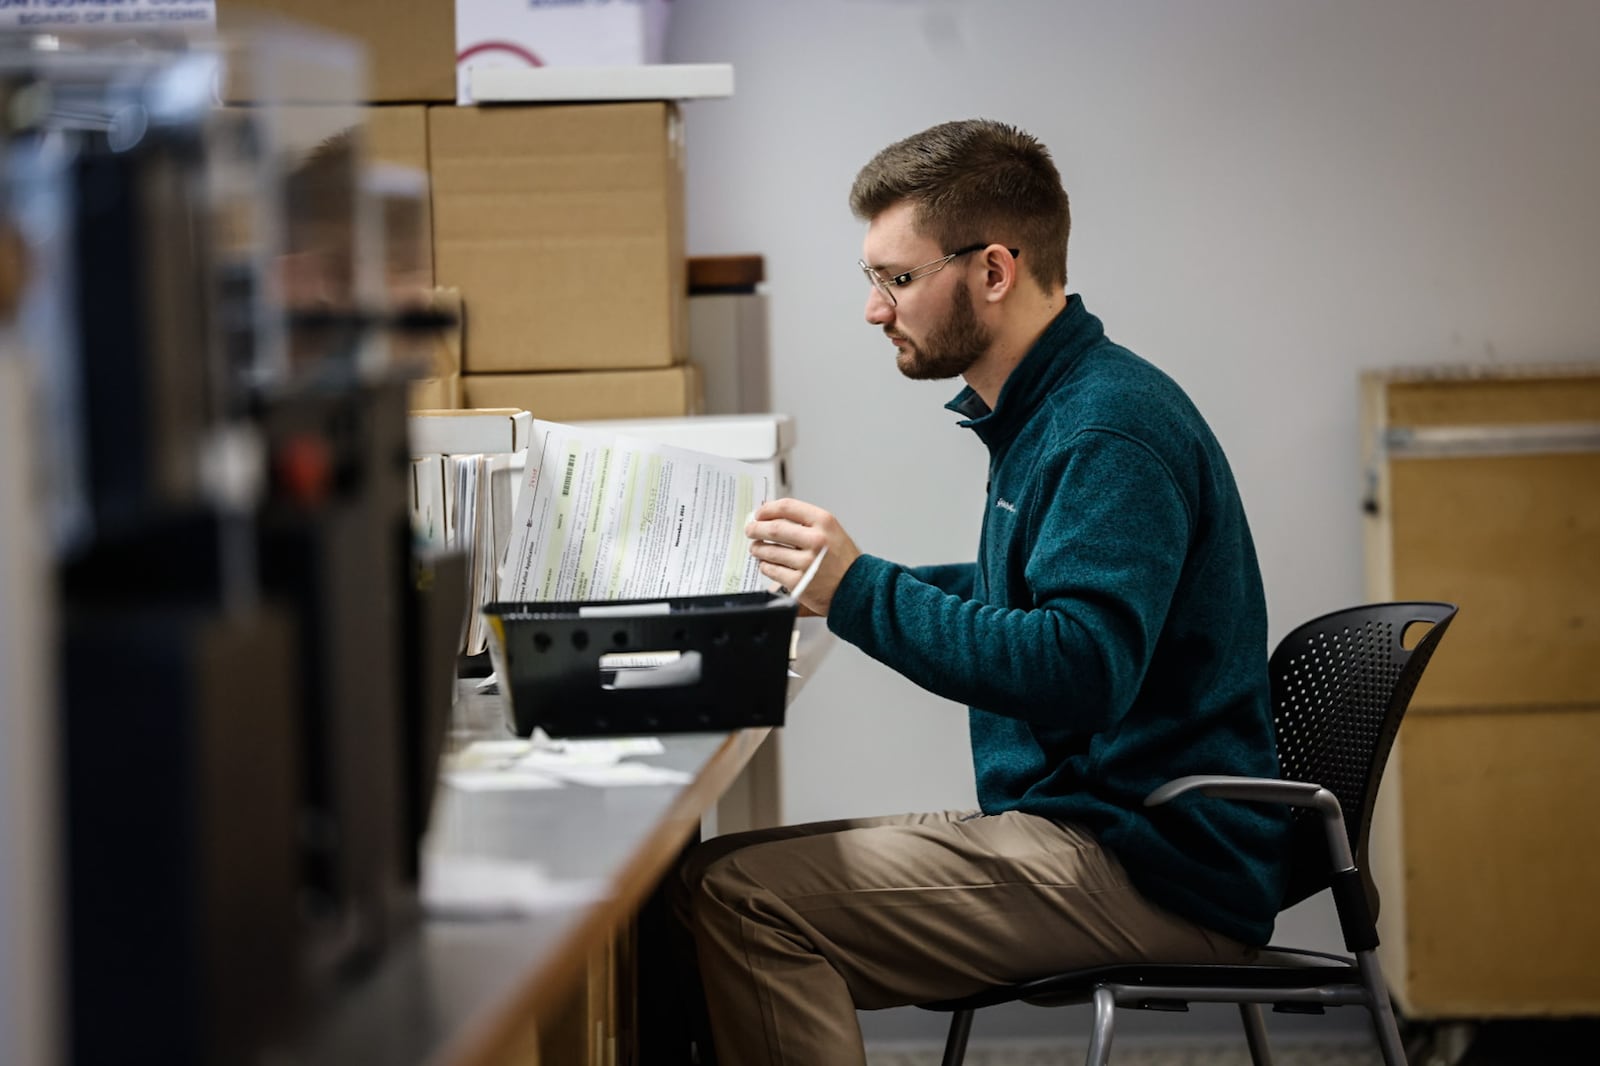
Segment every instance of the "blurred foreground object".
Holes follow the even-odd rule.
[[[52,1064],[49,1000],[61,1003],[61,1062],[190,1064],[251,1061],[293,1039],[300,1017],[406,932],[415,915],[416,859],[449,706],[464,573],[458,559],[414,550],[408,522],[407,373],[392,364],[387,334],[397,327],[437,324],[391,298],[377,189],[365,165],[360,51],[339,39],[274,26],[234,40],[92,41],[0,36],[0,209],[17,240],[0,243],[0,312],[14,304],[17,325],[0,357],[7,401],[34,417],[5,423],[43,466],[8,481],[0,544],[13,559],[35,544],[44,601],[14,628],[53,670],[53,686],[0,674],[0,692],[59,729],[60,811],[8,796],[0,812],[27,814],[31,838],[60,840],[59,866],[36,875],[27,891],[59,883],[60,916],[21,946],[57,956],[30,969],[45,1004],[22,1061]],[[15,636],[6,624],[0,662],[10,662]],[[47,755],[49,737],[22,738]]]

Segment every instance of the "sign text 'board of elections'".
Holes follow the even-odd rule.
[[[106,29],[129,29],[153,26],[191,27],[209,27],[215,25],[215,0],[0,0],[0,30],[19,29],[43,32]]]

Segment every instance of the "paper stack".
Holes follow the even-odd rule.
[[[512,458],[527,448],[532,424],[528,412],[510,409],[414,412],[410,420],[412,459],[412,519],[416,537],[432,545],[466,555],[469,585],[461,654],[476,655],[486,650],[488,633],[481,608],[496,600],[499,567],[509,541],[512,518]]]

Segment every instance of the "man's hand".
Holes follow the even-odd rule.
[[[760,572],[788,589],[794,588],[804,572],[825,546],[828,552],[801,598],[801,605],[815,615],[826,615],[838,585],[846,571],[861,553],[831,513],[802,501],[785,498],[761,504],[745,531],[752,540],[749,553],[760,561]]]

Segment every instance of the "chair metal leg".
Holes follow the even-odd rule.
[[[1272,1059],[1263,1012],[1260,1003],[1239,1003],[1239,1009],[1253,1066],[1272,1066]]]
[[[974,1016],[974,1010],[968,1009],[954,1012],[952,1016],[941,1066],[962,1066]]]
[[[1355,953],[1358,969],[1370,1001],[1368,1006],[1379,1047],[1385,1066],[1407,1066],[1407,1061],[1385,981],[1375,954],[1371,949]]]
[[[1094,994],[1094,1025],[1086,1060],[1086,1066],[1108,1066],[1113,1035],[1115,1003],[1114,993],[1107,987],[1096,987]]]

